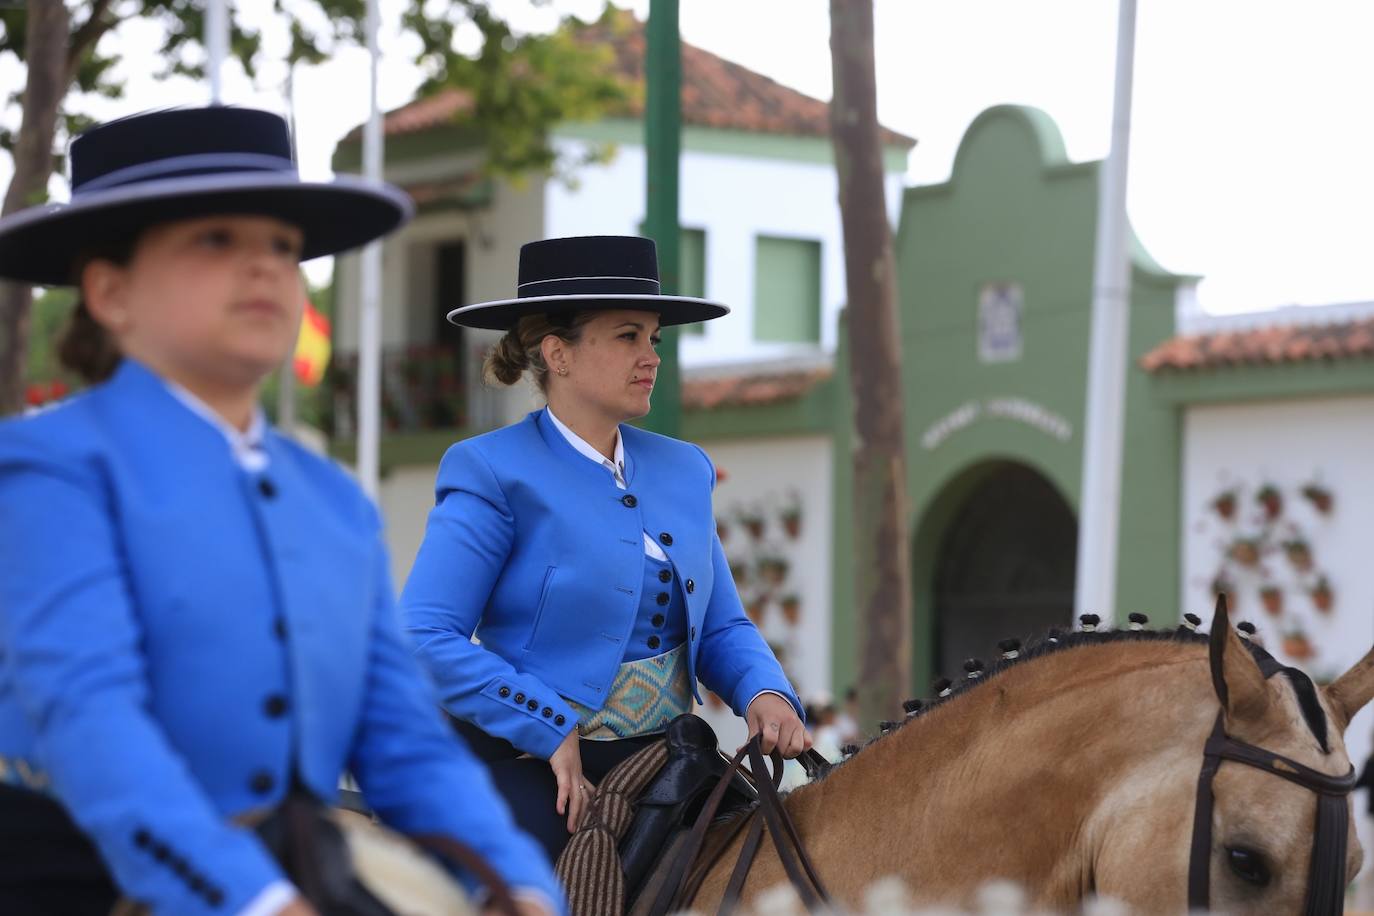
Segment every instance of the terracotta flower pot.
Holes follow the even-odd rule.
[[[760,518],[749,517],[742,520],[744,526],[754,540],[758,540],[763,536],[764,528],[764,521]]]
[[[1306,572],[1312,569],[1312,557],[1310,548],[1305,541],[1288,541],[1283,544],[1283,548],[1290,563],[1298,572]]]
[[[1275,519],[1281,514],[1283,505],[1282,497],[1277,488],[1267,485],[1261,489],[1256,496],[1256,500],[1263,508],[1267,520],[1271,521]]]
[[[724,543],[728,541],[730,530],[730,526],[725,522],[717,520],[716,525],[717,535],[721,542]]]
[[[1229,556],[1240,565],[1246,567],[1253,567],[1258,564],[1260,555],[1258,542],[1252,539],[1239,538],[1233,541],[1228,551]]]
[[[767,596],[762,596],[752,599],[747,603],[745,608],[747,616],[757,625],[762,625],[767,606]]]
[[[1212,503],[1212,507],[1220,517],[1226,520],[1230,520],[1234,518],[1236,506],[1235,494],[1231,491],[1220,495],[1215,498]]]
[[[801,603],[799,597],[794,595],[788,595],[781,600],[780,607],[784,618],[788,624],[794,626],[799,624]]]
[[[1334,604],[1334,594],[1327,581],[1323,579],[1309,592],[1315,608],[1322,613],[1330,613]]]
[[[1311,502],[1318,512],[1325,514],[1329,514],[1333,506],[1334,500],[1333,495],[1329,490],[1314,484],[1309,484],[1302,489],[1302,495]]]
[[[785,532],[789,538],[794,540],[799,537],[801,530],[801,523],[802,521],[800,513],[790,513],[783,516],[782,521],[783,527]]]
[[[1260,590],[1260,596],[1262,604],[1266,612],[1273,616],[1277,617],[1282,613],[1283,605],[1283,595],[1281,590],[1275,587],[1267,587]]]
[[[1315,653],[1310,642],[1303,633],[1291,633],[1283,637],[1282,648],[1284,654],[1297,661],[1303,661],[1312,658]]]

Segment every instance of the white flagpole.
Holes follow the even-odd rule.
[[[380,355],[381,241],[373,241],[361,253],[359,364],[357,401],[358,409],[357,474],[366,493],[375,498],[378,490],[379,471],[380,381]],[[378,103],[379,23],[378,0],[368,0],[366,10],[367,44],[371,62],[370,87],[370,111],[363,135],[363,175],[370,180],[380,181],[382,177],[382,124]]]
[[[1125,383],[1129,320],[1129,229],[1126,206],[1136,8],[1135,0],[1120,0],[1111,147],[1100,176],[1090,346],[1075,594],[1075,618],[1086,613],[1098,613],[1106,624],[1115,618]]]
[[[295,347],[294,344],[284,364],[279,371],[277,426],[287,437],[294,437],[296,421],[296,404]],[[289,62],[285,89],[288,123],[292,149],[292,157],[299,163],[296,120],[294,102],[294,64]]]
[[[210,85],[211,104],[222,104],[222,66],[228,54],[229,40],[229,18],[227,4],[228,0],[207,0],[204,38],[207,55],[207,67]]]

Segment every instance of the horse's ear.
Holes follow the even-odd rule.
[[[1343,732],[1356,715],[1374,696],[1374,648],[1358,662],[1323,690],[1332,709],[1334,720],[1339,730]]]
[[[1229,720],[1252,720],[1260,717],[1264,712],[1270,696],[1265,679],[1256,662],[1231,625],[1225,594],[1219,594],[1209,637],[1209,655],[1212,681],[1217,696]]]

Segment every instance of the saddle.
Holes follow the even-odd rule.
[[[599,786],[584,821],[559,858],[556,870],[565,890],[571,916],[658,916],[687,905],[704,875],[727,844],[748,823],[750,828],[732,886],[729,907],[733,905],[758,845],[765,816],[780,848],[784,845],[778,820],[781,816],[793,837],[788,839],[801,849],[776,793],[776,781],[781,779],[781,758],[774,753],[775,783],[768,782],[757,737],[728,762],[719,751],[717,737],[706,722],[689,713],[670,722],[663,741],[646,747],[614,769]],[[704,839],[711,824],[732,819],[735,827],[711,855],[702,855]],[[762,774],[762,793],[741,766],[747,752],[756,778]],[[816,879],[819,898],[797,886],[810,910],[812,899],[828,899]],[[828,765],[816,754],[806,760],[809,771]]]

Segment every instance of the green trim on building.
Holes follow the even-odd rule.
[[[1173,406],[1254,401],[1266,401],[1323,396],[1365,395],[1374,392],[1374,360],[1353,358],[1334,361],[1328,360],[1258,365],[1243,365],[1217,369],[1181,371],[1167,370],[1149,376],[1149,391],[1152,398],[1164,404]]]
[[[470,126],[454,124],[436,127],[412,133],[389,136],[384,139],[384,156],[388,164],[447,155],[481,153],[485,147],[485,138],[480,131]],[[360,173],[362,165],[362,144],[360,140],[346,141],[338,143],[332,158],[332,167],[335,172]]]
[[[820,164],[828,164],[834,162],[830,138],[755,132],[684,124],[682,131],[682,151]],[[595,122],[571,122],[560,125],[553,131],[556,139],[569,139],[628,146],[641,146],[643,141],[642,125],[638,119],[622,118],[608,118]],[[910,150],[904,147],[889,145],[883,151],[885,169],[891,172],[905,172]]]

